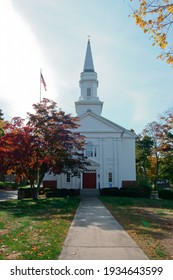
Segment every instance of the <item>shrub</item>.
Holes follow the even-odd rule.
[[[171,199],[172,201],[173,197],[173,190],[169,190],[163,189],[164,190],[159,190],[158,192],[159,198],[164,199]]]
[[[69,189],[63,188],[61,189],[53,189],[55,190],[49,189],[45,189],[46,198],[53,197],[64,197],[71,196],[69,197],[74,196],[79,196],[80,194],[80,189]]]
[[[68,195],[71,197],[72,196],[79,196],[80,194],[80,189],[69,189],[68,191]]]
[[[122,181],[122,188],[126,188],[137,187],[138,186],[138,182],[134,180],[130,181]]]
[[[157,185],[156,189],[157,191],[167,189],[171,189],[171,186],[169,182],[158,182]]]
[[[149,195],[150,196],[152,189],[152,187],[148,179],[146,178],[140,177],[139,179],[138,177],[137,183],[138,181],[138,186],[143,189],[143,191]]]
[[[119,189],[117,188],[104,188],[100,190],[100,195],[107,196],[113,196],[130,197],[150,197],[150,192],[144,191],[143,188],[135,186],[131,187],[124,187]]]
[[[119,196],[126,197],[149,197],[150,195],[141,188],[139,187],[132,187],[130,188],[121,188],[119,191]]]
[[[56,189],[52,190],[54,189],[46,191],[45,192],[47,198],[50,197],[66,197],[67,195],[67,189],[63,189],[65,188],[61,189]]]
[[[119,189],[117,188],[103,188],[101,189],[100,190],[100,195],[109,196],[118,196]]]
[[[36,190],[31,190],[31,188],[29,187],[25,187],[27,188],[19,188],[18,191],[18,199],[31,198],[34,196],[34,192],[36,192]]]

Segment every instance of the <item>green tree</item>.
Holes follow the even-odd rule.
[[[173,109],[166,112],[166,113],[160,116],[161,126],[159,135],[161,139],[161,145],[160,149],[163,154],[166,151],[171,152],[172,154],[173,150]]]
[[[153,143],[151,150],[151,154],[149,158],[150,164],[150,179],[154,184],[155,188],[156,187],[158,179],[159,179],[159,174],[160,156],[160,138],[159,134],[160,128],[160,124],[157,122],[150,122],[143,131],[143,135],[150,137]]]
[[[161,170],[161,177],[170,181],[171,182],[173,182],[173,136],[173,110],[170,110],[168,111],[160,117],[160,121],[161,123],[159,133],[160,141],[160,145],[159,149],[161,156],[161,165],[162,163]]]
[[[141,175],[146,176],[153,182],[156,188],[158,180],[166,180],[172,183],[173,181],[173,171],[172,173],[173,167],[173,110],[170,110],[165,113],[161,115],[158,122],[149,123],[146,127],[142,132],[142,137],[140,134],[139,144],[137,141],[137,174]],[[151,149],[147,150],[147,141],[143,147],[143,140],[147,138],[152,140]]]
[[[136,142],[136,159],[137,175],[138,177],[142,177],[147,178],[147,171],[150,166],[150,163],[149,158],[151,155],[153,145],[153,141],[150,136],[144,135],[146,136],[138,135]]]
[[[0,121],[4,119],[3,116],[2,110],[0,108]]]
[[[165,154],[163,158],[161,159],[160,172],[160,179],[163,180],[170,182],[168,183],[173,183],[173,157],[170,153],[166,153],[168,154]]]

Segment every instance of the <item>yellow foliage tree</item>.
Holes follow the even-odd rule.
[[[173,20],[173,4],[171,0],[129,0],[138,6],[133,9],[133,16],[136,20],[136,24],[140,26],[144,31],[144,33],[148,33],[153,40],[153,45],[157,44],[162,50],[162,53],[158,56],[161,60],[166,59],[167,63],[173,65],[173,38],[172,34]]]
[[[0,119],[0,137],[3,136],[4,132],[4,128],[7,123],[8,122]]]

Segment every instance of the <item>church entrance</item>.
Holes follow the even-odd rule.
[[[96,189],[96,171],[94,170],[90,171],[88,171],[83,173],[83,189]]]

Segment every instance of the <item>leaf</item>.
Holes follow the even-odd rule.
[[[173,5],[170,5],[168,8],[168,12],[172,13],[173,15]]]
[[[33,251],[37,251],[37,247],[35,246],[33,246],[32,249]]]
[[[168,4],[172,1],[165,0],[155,1],[157,0],[152,1],[148,0],[138,0],[139,4],[139,7],[135,8],[134,7],[133,17],[135,18],[136,22],[137,25],[144,30],[144,33],[148,33],[151,34],[151,37],[153,41],[153,46],[157,44],[163,51],[164,49],[164,54],[161,59],[165,59],[168,64],[173,64],[172,58],[171,57],[173,53],[172,44],[172,36],[168,36],[172,34],[173,22],[173,4]]]

